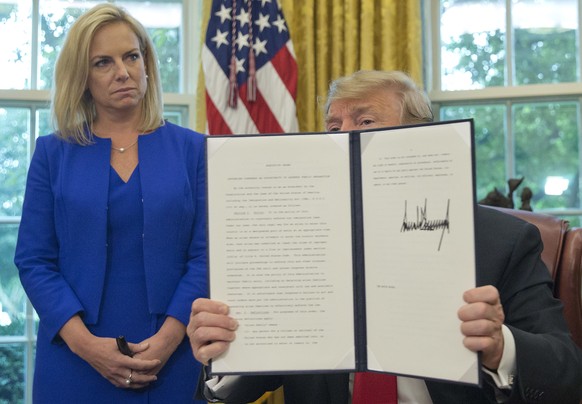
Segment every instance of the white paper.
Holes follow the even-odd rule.
[[[474,203],[470,120],[451,123],[392,129],[360,133],[362,196],[362,212],[352,213],[353,193],[350,174],[350,139],[348,133],[271,136],[208,137],[208,185],[210,296],[231,305],[231,313],[239,322],[236,339],[225,354],[213,361],[212,372],[216,374],[277,373],[342,370],[351,371],[356,368],[354,298],[363,303],[364,296],[354,296],[354,269],[353,221],[363,217],[363,230],[367,351],[367,369],[404,375],[477,384],[480,380],[477,355],[464,348],[457,311],[463,305],[462,293],[475,286]]]
[[[368,359],[368,369],[429,378],[455,380],[478,383],[477,355],[464,347],[457,311],[463,304],[462,293],[475,286],[473,175],[470,147],[471,132],[469,121],[454,124],[426,126],[362,134],[362,170]]]
[[[227,353],[212,362],[212,373],[229,373],[263,371],[287,371],[333,369],[351,369],[355,366],[352,285],[352,253],[349,148],[349,136],[345,134],[216,138],[208,137],[208,154],[209,258],[211,298],[230,304],[232,314],[239,322],[236,339]]]

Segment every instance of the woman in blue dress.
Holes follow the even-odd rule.
[[[52,105],[56,133],[38,138],[29,171],[15,259],[23,286],[40,317],[32,398],[35,403],[192,403],[200,368],[192,356],[185,333],[192,301],[207,294],[204,137],[190,130],[163,121],[160,80],[154,48],[143,26],[124,10],[112,4],[101,4],[82,14],[70,29],[56,65]],[[133,355],[124,355],[117,349],[116,336],[125,335]]]

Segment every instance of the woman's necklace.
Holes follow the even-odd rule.
[[[138,133],[138,136],[134,142],[128,146],[126,147],[122,147],[118,148],[118,147],[111,146],[111,149],[116,151],[120,153],[123,153],[134,146],[138,143],[139,135]],[[91,131],[94,135],[98,136],[92,126],[91,127]]]
[[[130,145],[126,147],[116,148],[118,147],[111,146],[112,149],[119,152],[119,153],[123,153],[130,148],[137,144],[138,140],[137,138],[135,141],[135,142]]]

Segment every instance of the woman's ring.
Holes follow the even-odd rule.
[[[132,382],[132,375],[133,371],[134,370],[130,369],[130,373],[128,378],[125,381],[126,385],[130,385]]]

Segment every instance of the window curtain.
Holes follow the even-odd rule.
[[[324,100],[330,81],[361,69],[400,70],[408,72],[417,83],[422,83],[422,55],[421,0],[407,1],[395,0],[279,0],[290,31],[299,69],[297,96],[296,104],[300,130],[304,132],[323,130],[323,118],[319,100]],[[197,131],[205,132],[206,120],[203,73],[201,68],[197,94]],[[204,0],[202,19],[201,41],[204,41],[211,0]]]
[[[420,84],[422,77],[422,62],[421,1],[383,0],[280,0],[290,31],[299,68],[297,105],[299,125],[302,131],[318,131],[323,129],[322,111],[317,102],[318,97],[325,98],[330,81],[361,69],[402,70],[408,73]]]

